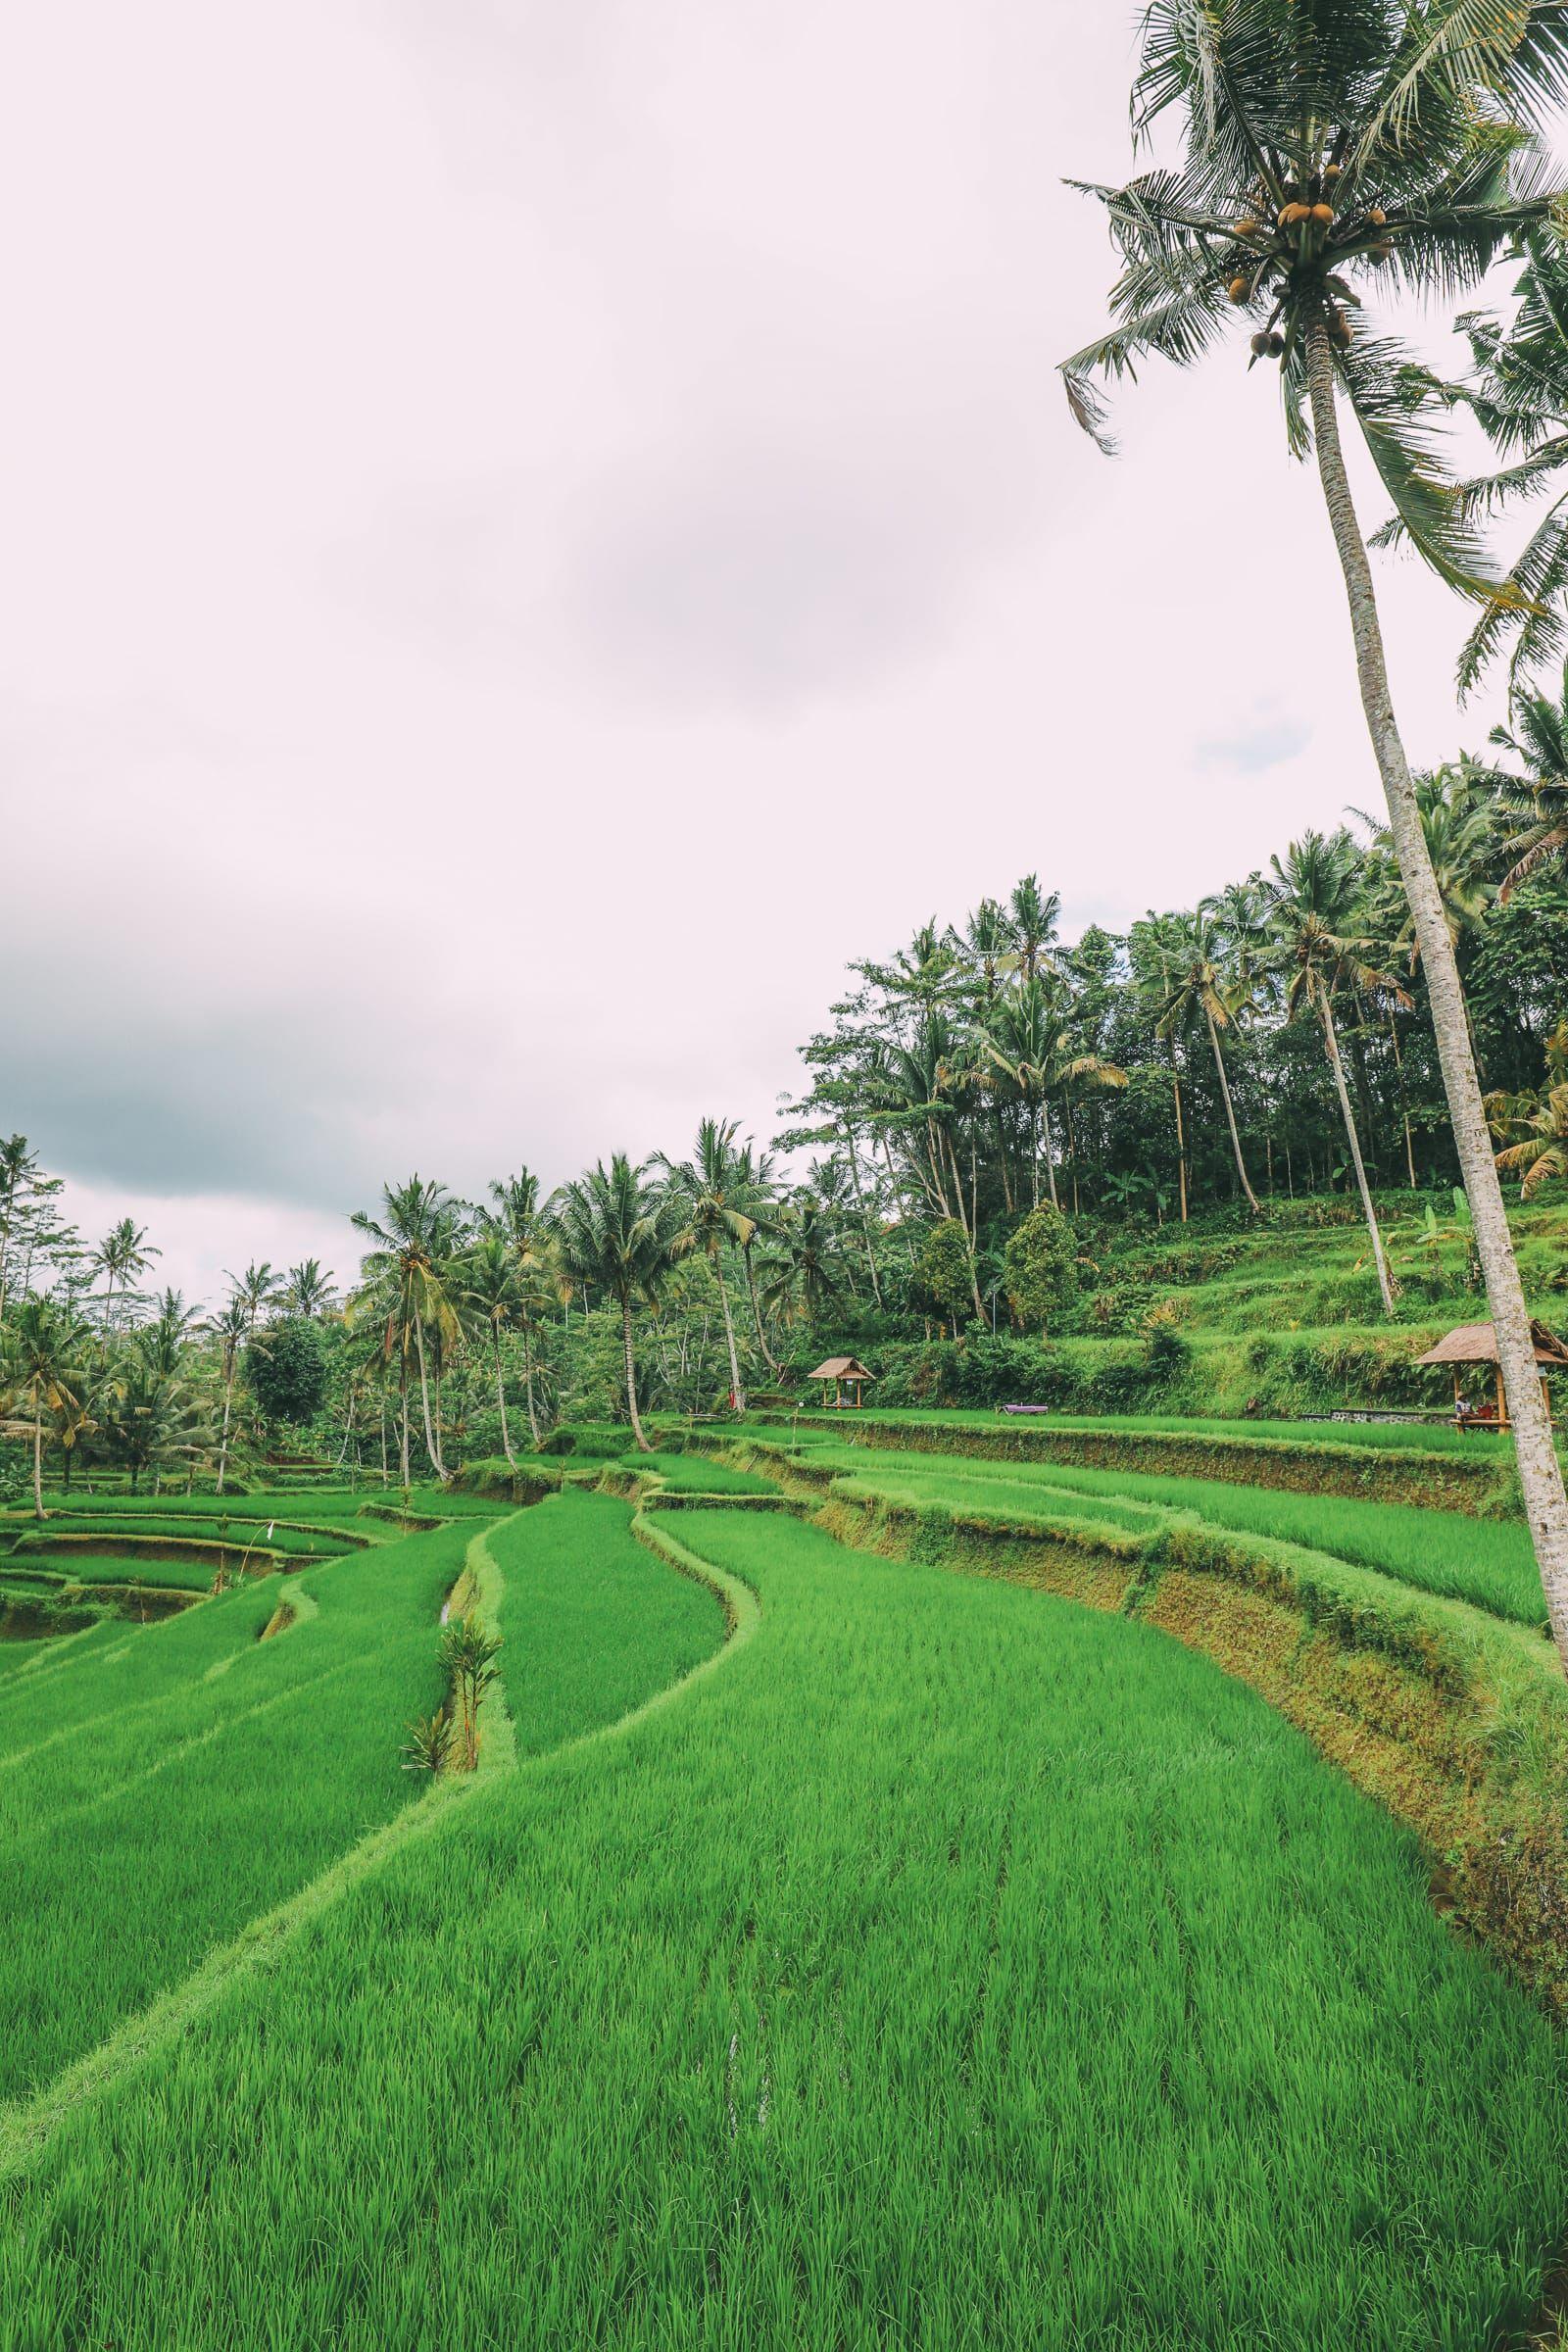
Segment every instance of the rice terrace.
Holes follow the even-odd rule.
[[[15,109],[15,584],[0,1202],[0,2352],[1568,2352],[1568,220],[1566,0],[1157,0],[1125,20],[1050,0],[809,10],[320,7],[268,18],[86,3],[87,30],[36,17]]]

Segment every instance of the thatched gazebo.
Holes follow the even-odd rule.
[[[859,1409],[863,1403],[863,1388],[876,1377],[853,1355],[829,1357],[807,1377],[824,1383],[823,1409]],[[828,1392],[830,1386],[834,1393],[830,1399]]]
[[[1462,1428],[1507,1429],[1509,1423],[1494,1325],[1491,1321],[1457,1327],[1416,1361],[1423,1366],[1448,1365],[1452,1372],[1456,1423]],[[1460,1367],[1468,1365],[1490,1365],[1495,1371],[1495,1403],[1492,1409],[1466,1413],[1461,1407]],[[1530,1324],[1536,1361],[1542,1369],[1542,1391],[1550,1418],[1550,1400],[1546,1373],[1568,1369],[1568,1350],[1538,1320]]]

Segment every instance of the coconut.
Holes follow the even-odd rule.
[[[1382,209],[1375,207],[1369,209],[1367,216],[1368,221],[1372,226],[1380,228],[1386,224],[1387,215]]]
[[[1257,233],[1261,224],[1255,218],[1248,217],[1237,221],[1234,225],[1234,234],[1240,237],[1247,237]]]
[[[1348,318],[1343,312],[1334,312],[1330,318],[1328,330],[1332,340],[1341,347],[1348,347],[1351,341],[1351,331]]]
[[[1267,346],[1269,355],[1277,358],[1283,356],[1285,349],[1285,338],[1280,332],[1274,331],[1267,336]]]
[[[1334,218],[1333,206],[1325,202],[1321,202],[1310,207],[1310,217],[1314,223],[1321,225],[1330,225]]]
[[[1227,290],[1229,299],[1233,304],[1239,305],[1247,301],[1249,290],[1249,280],[1244,276],[1238,276],[1229,282]]]
[[[1266,332],[1260,331],[1253,334],[1250,339],[1250,348],[1254,357],[1262,357],[1268,354],[1271,343],[1271,336]]]
[[[1311,216],[1311,208],[1303,203],[1293,202],[1286,205],[1279,213],[1277,224],[1283,228],[1288,228],[1309,220]]]
[[[1341,176],[1343,168],[1340,164],[1332,162],[1326,165],[1322,175],[1325,183],[1331,186]]]
[[[1380,266],[1385,265],[1392,256],[1393,246],[1387,242],[1380,242],[1369,249],[1370,257],[1374,263]]]

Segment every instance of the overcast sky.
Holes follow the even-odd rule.
[[[1068,931],[1192,899],[1377,790],[1356,703],[1343,594],[1313,478],[1284,457],[1275,383],[1234,347],[1189,378],[1158,368],[1117,403],[1122,456],[1106,463],[1068,419],[1054,366],[1101,325],[1112,263],[1101,218],[1061,177],[1125,178],[1132,9],[1054,0],[286,0],[246,12],[195,0],[62,0],[16,18],[0,106],[7,365],[0,579],[6,866],[0,1130],[28,1133],[91,1235],[127,1209],[152,1226],[168,1274],[201,1296],[251,1255],[353,1263],[343,1213],[415,1168],[469,1193],[525,1160],[551,1184],[602,1152],[683,1146],[704,1111],[740,1115],[764,1137],[845,965],[1034,871],[1064,894]],[[1482,740],[1491,710],[1455,714],[1449,678],[1464,612],[1404,560],[1382,569],[1396,686],[1416,759]]]

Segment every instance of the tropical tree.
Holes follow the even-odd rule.
[[[754,1188],[754,1169],[735,1141],[739,1122],[703,1118],[700,1123],[692,1158],[677,1163],[659,1153],[655,1161],[667,1171],[679,1209],[680,1227],[673,1246],[676,1256],[697,1252],[707,1259],[713,1272],[718,1293],[730,1371],[730,1406],[735,1413],[744,1414],[746,1402],[723,1261],[727,1247],[744,1250],[756,1236],[756,1220],[740,1205]]]
[[[1040,1144],[1044,1137],[1048,1187],[1053,1206],[1059,1206],[1050,1126],[1050,1104],[1070,1087],[1120,1088],[1127,1084],[1125,1071],[1095,1054],[1075,1052],[1065,1043],[1065,1013],[1060,993],[1038,976],[1029,976],[1003,994],[993,1008],[984,1051],[1013,1086],[1030,1121],[1029,1148],[1032,1209],[1040,1204]]]
[[[1531,1200],[1545,1182],[1568,1176],[1568,1082],[1550,1086],[1533,1105],[1520,1111],[1509,1121],[1506,1131],[1514,1138],[1496,1154],[1497,1167],[1522,1176],[1521,1191],[1523,1199]]]
[[[5,1326],[0,1363],[0,1398],[4,1398],[7,1433],[24,1435],[31,1440],[33,1502],[36,1519],[43,1520],[42,1457],[46,1431],[51,1430],[67,1447],[86,1424],[85,1396],[90,1335],[85,1324],[47,1296],[24,1298]]]
[[[1374,943],[1364,929],[1360,896],[1360,853],[1348,830],[1327,837],[1311,829],[1271,863],[1274,879],[1266,894],[1267,924],[1275,946],[1275,968],[1283,986],[1288,1018],[1304,1006],[1318,1020],[1336,1091],[1386,1313],[1396,1311],[1396,1290],[1384,1245],[1346,1079],[1334,1009],[1338,990],[1390,991],[1393,982],[1369,960]]]
[[[654,1300],[673,1262],[675,1240],[684,1223],[682,1208],[668,1187],[651,1181],[651,1164],[634,1167],[625,1153],[614,1153],[608,1171],[602,1163],[560,1189],[548,1207],[563,1283],[568,1293],[589,1283],[609,1293],[619,1306],[629,1418],[638,1449],[651,1452],[638,1408],[633,1317],[634,1302]]]
[[[100,1349],[107,1349],[108,1340],[115,1327],[113,1309],[116,1283],[120,1285],[122,1303],[132,1281],[146,1270],[162,1252],[147,1242],[147,1229],[137,1227],[131,1217],[125,1216],[109,1232],[92,1254],[92,1265],[106,1280]]]
[[[446,1474],[438,1432],[431,1418],[427,1335],[433,1331],[446,1347],[458,1340],[458,1320],[443,1280],[442,1263],[453,1236],[452,1202],[443,1185],[415,1175],[400,1186],[383,1186],[380,1219],[361,1210],[353,1213],[350,1223],[374,1245],[361,1268],[365,1279],[350,1313],[369,1311],[384,1318],[384,1358],[390,1363],[395,1352],[399,1361],[401,1412],[401,1466],[404,1486],[410,1483],[408,1406],[410,1346],[417,1368],[426,1446],[435,1475],[445,1484]]]
[[[1243,1008],[1250,1003],[1250,982],[1239,970],[1227,970],[1223,962],[1224,945],[1210,903],[1205,901],[1192,913],[1168,917],[1173,963],[1166,995],[1156,1009],[1158,1034],[1167,1040],[1189,1032],[1200,1020],[1206,1032],[1215,1066],[1237,1175],[1252,1212],[1261,1213],[1244,1156],[1219,1031],[1233,1029]]]
[[[268,1261],[250,1263],[241,1276],[225,1271],[225,1278],[243,1303],[246,1316],[246,1338],[253,1339],[259,1318],[280,1301],[285,1291],[284,1280]]]
[[[512,1315],[522,1341],[526,1406],[533,1446],[537,1451],[541,1439],[535,1390],[535,1354],[550,1298],[556,1290],[553,1237],[540,1205],[540,1189],[538,1177],[524,1166],[515,1177],[491,1182],[489,1189],[494,1208],[481,1207],[478,1213],[483,1229],[500,1235],[512,1258],[514,1274]]]
[[[1518,605],[1520,593],[1485,579],[1471,515],[1439,471],[1397,342],[1370,334],[1361,317],[1361,285],[1379,270],[1418,294],[1477,285],[1511,241],[1545,223],[1553,205],[1526,128],[1564,94],[1564,31],[1559,0],[1232,0],[1224,8],[1157,0],[1146,13],[1133,103],[1134,134],[1145,139],[1169,108],[1182,118],[1186,150],[1179,170],[1149,172],[1125,189],[1099,189],[1123,257],[1111,332],[1065,363],[1069,401],[1091,431],[1103,422],[1090,373],[1125,374],[1148,353],[1190,364],[1215,340],[1228,317],[1250,324],[1253,357],[1279,360],[1289,444],[1298,456],[1312,448],[1347,590],[1360,689],[1420,956],[1459,1160],[1476,1226],[1524,1495],[1559,1652],[1568,1665],[1568,1499],[1537,1376],[1530,1324],[1486,1121],[1454,947],[1423,834],[1417,795],[1395,714],[1368,551],[1357,520],[1340,434],[1340,399],[1359,425],[1406,535],[1442,577],[1495,604]]]
[[[311,1256],[289,1269],[281,1294],[280,1304],[284,1313],[310,1320],[319,1319],[329,1313],[334,1303],[334,1292],[331,1280],[317,1257]]]
[[[1490,792],[1504,830],[1503,855],[1508,862],[1495,896],[1505,906],[1519,885],[1546,863],[1568,861],[1568,667],[1565,663],[1560,695],[1533,691],[1521,685],[1515,687],[1510,710],[1511,724],[1500,724],[1492,730],[1491,743],[1516,758],[1522,772],[1473,760],[1465,762],[1464,774],[1471,785]]]
[[[517,1268],[503,1235],[492,1230],[480,1234],[462,1262],[460,1272],[463,1302],[485,1330],[491,1349],[503,1450],[510,1467],[515,1468],[508,1421],[501,1346],[502,1327],[513,1318],[517,1297]]]
[[[207,1322],[207,1331],[219,1346],[223,1401],[216,1486],[217,1493],[223,1494],[227,1474],[234,1388],[237,1374],[240,1348],[246,1344],[251,1327],[251,1317],[246,1301],[237,1292],[232,1292],[224,1303]]]
[[[803,1195],[780,1211],[768,1234],[761,1294],[764,1308],[782,1323],[817,1324],[839,1305],[844,1290],[843,1262],[830,1219],[808,1195]]]
[[[10,1282],[12,1246],[19,1197],[30,1187],[38,1172],[39,1161],[29,1148],[28,1139],[19,1133],[0,1141],[0,1315],[4,1314]]]

